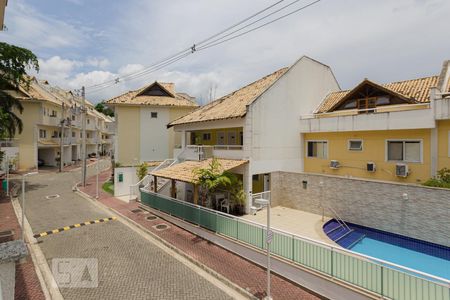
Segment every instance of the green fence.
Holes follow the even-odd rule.
[[[450,281],[412,270],[373,258],[361,255],[345,249],[332,247],[323,243],[278,230],[273,230],[273,237],[270,247],[272,253],[295,263],[312,269],[331,277],[336,278],[384,297],[396,300],[450,300]],[[264,226],[250,221],[158,194],[141,190],[141,200],[143,204],[207,229],[261,249],[266,249],[266,230]]]

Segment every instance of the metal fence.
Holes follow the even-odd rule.
[[[450,281],[445,279],[441,278],[350,251],[339,247],[334,247],[324,243],[279,230],[273,229],[273,239],[270,245],[272,253],[297,264],[314,270],[333,278],[339,279],[345,282],[387,298],[398,300],[450,300]],[[171,215],[215,232],[261,249],[265,249],[266,229],[263,225],[203,207],[151,192],[141,190],[141,199],[142,203]]]

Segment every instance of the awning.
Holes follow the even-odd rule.
[[[164,178],[169,179],[191,183],[195,183],[195,176],[193,172],[195,169],[204,168],[208,168],[208,166],[212,161],[212,159],[208,159],[201,161],[187,161],[159,170],[150,173],[151,175]],[[248,163],[247,160],[218,159],[217,159],[221,166],[221,171],[227,171]]]

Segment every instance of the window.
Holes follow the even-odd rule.
[[[75,121],[76,118],[75,115],[72,115],[71,117],[73,122],[74,121]]]
[[[259,181],[259,174],[256,174],[252,175],[252,180],[255,181]]]
[[[328,154],[328,152],[327,141],[307,141],[307,157],[323,158],[327,158]]]
[[[151,112],[151,118],[157,118],[158,114],[157,112]]]
[[[42,138],[46,138],[46,130],[44,130],[40,129],[39,132],[39,137]]]
[[[387,160],[390,161],[416,162],[422,162],[422,148],[421,141],[407,140],[395,140],[393,141],[387,141]]]
[[[363,148],[363,144],[362,140],[349,140],[348,143],[348,150],[353,151],[362,151]]]
[[[52,110],[52,112],[50,116],[51,117],[57,117],[57,112],[54,110]]]
[[[87,119],[87,124],[90,124],[90,119]]]
[[[80,138],[84,137],[83,136],[81,131],[80,134]]]
[[[204,140],[202,141],[210,141],[211,139],[211,133],[203,133],[202,139]]]

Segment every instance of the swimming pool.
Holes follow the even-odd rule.
[[[337,243],[346,248],[356,252],[396,264],[450,280],[450,248],[443,246],[387,232],[350,223],[347,223],[349,227],[357,233],[365,236],[361,239],[357,240],[353,243],[340,243],[339,239]],[[324,230],[332,225],[334,219],[324,225]]]

